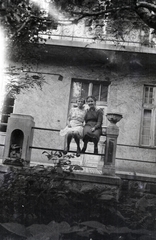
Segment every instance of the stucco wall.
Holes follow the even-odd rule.
[[[26,114],[30,115],[34,117],[35,125],[37,127],[43,127],[47,128],[60,129],[65,127],[67,118],[69,104],[71,84],[71,78],[83,78],[93,80],[106,80],[102,72],[98,66],[94,71],[89,67],[84,67],[66,66],[67,65],[60,66],[42,65],[44,64],[38,66],[38,67],[35,71],[43,72],[44,73],[49,73],[43,75],[47,83],[43,86],[42,91],[38,89],[32,89],[26,92],[22,92],[16,99],[14,113],[22,114]],[[39,147],[63,149],[64,145],[64,137],[60,137],[58,132],[53,132],[38,130],[34,130],[34,137],[33,146],[37,146]],[[43,150],[32,150],[32,157],[33,161],[47,161],[46,157],[42,154]],[[58,81],[58,76],[52,74],[60,74],[64,77],[62,81]]]
[[[117,73],[115,75],[111,70],[107,71],[107,77],[105,68],[101,65],[92,65],[78,66],[74,66],[66,64],[55,65],[46,63],[34,67],[34,71],[38,72],[49,73],[44,75],[47,82],[43,87],[42,91],[38,89],[32,89],[26,92],[22,92],[16,99],[14,113],[30,115],[34,117],[35,125],[37,127],[53,128],[60,129],[65,127],[67,117],[70,93],[71,81],[72,78],[78,78],[94,80],[105,80],[109,76],[111,83],[108,96],[108,112],[118,112],[123,114],[123,119],[118,124],[120,130],[119,134],[117,152],[116,169],[123,171],[131,171],[155,174],[156,156],[155,158],[156,150],[154,149],[139,148],[139,140],[141,118],[141,114],[143,91],[143,84],[152,83],[155,77],[148,76],[148,74],[141,75],[141,71],[139,74],[131,72],[125,75]],[[59,132],[44,132],[41,130],[35,130],[33,146],[38,146],[50,148],[63,148],[64,144],[64,138],[59,136]],[[42,162],[48,160],[42,155],[43,150],[32,150],[32,160]],[[147,164],[129,161],[127,159],[135,160],[150,161],[155,163]],[[57,76],[53,73],[63,75],[63,80],[59,81]],[[121,145],[134,145],[138,147],[126,147]]]
[[[116,157],[117,158],[116,163],[116,169],[125,171],[130,172],[135,172],[152,174],[156,173],[155,169],[156,163],[156,150],[154,149],[139,147],[140,129],[142,108],[143,92],[143,88],[144,84],[150,84],[154,83],[154,78],[152,75],[144,74],[138,73],[140,74],[135,74],[131,73],[131,75],[127,76],[120,77],[114,81],[112,80],[109,97],[108,104],[108,111],[112,111],[119,112],[123,114],[123,119],[117,124],[120,130],[118,140],[117,154]],[[143,163],[146,161],[152,162],[149,164]],[[143,162],[139,162],[140,159]],[[128,145],[130,146],[123,146]],[[125,159],[125,161],[122,160]]]

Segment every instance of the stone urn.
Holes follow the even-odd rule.
[[[114,125],[118,122],[123,118],[122,114],[118,113],[107,113],[106,116],[109,122],[113,125]]]

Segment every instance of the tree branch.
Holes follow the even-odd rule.
[[[95,12],[80,12],[74,11],[71,13],[77,15],[81,15],[81,16],[73,20],[73,23],[76,23],[82,19],[87,17],[96,16],[105,15],[103,14],[114,12],[125,10],[130,10],[133,8],[130,6],[125,6],[123,7],[113,8],[101,11]]]
[[[29,17],[16,31],[12,36],[13,37],[18,33],[26,26],[29,21],[30,21],[31,17]]]
[[[140,18],[147,26],[156,30],[156,15],[152,13],[152,12],[156,13],[156,5],[145,2],[139,2],[141,3],[137,3],[136,6],[135,11]]]
[[[136,4],[136,7],[139,8],[145,8],[149,10],[150,11],[154,11],[152,12],[156,13],[156,5],[145,2],[140,2]]]

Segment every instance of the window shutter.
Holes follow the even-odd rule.
[[[142,127],[141,144],[144,145],[148,146],[150,145],[150,141],[151,125],[151,121],[152,111],[147,109],[144,109],[143,116]]]

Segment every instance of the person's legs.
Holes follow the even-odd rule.
[[[81,152],[80,146],[80,142],[79,133],[78,132],[76,133],[75,131],[74,135],[74,139],[77,145],[77,154],[75,155],[80,156],[80,150]]]
[[[85,153],[85,152],[87,148],[88,141],[88,139],[89,141],[88,136],[85,136],[83,140],[84,144],[82,149],[81,152],[84,153]]]
[[[64,150],[64,154],[68,154],[66,153],[68,152],[70,148],[70,144],[73,136],[72,137],[72,133],[68,133],[66,136],[65,143],[66,141],[66,146]]]
[[[96,139],[94,139],[93,143],[94,141],[94,154],[98,154],[98,140]]]

